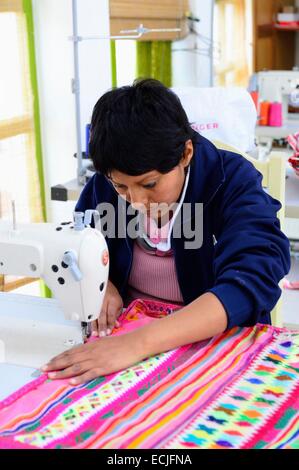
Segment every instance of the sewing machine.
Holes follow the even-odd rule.
[[[255,133],[258,150],[259,159],[264,159],[269,155],[273,147],[274,139],[279,143],[283,143],[288,135],[298,132],[299,128],[299,70],[295,70],[289,71],[265,71],[255,74],[252,79],[252,83],[254,87],[259,93],[259,102],[263,101],[278,102],[282,103],[282,126],[278,127],[270,126],[256,126]]]
[[[288,120],[298,120],[298,129],[299,127],[299,70],[293,70],[291,71],[269,71],[259,72],[257,75],[257,82],[259,94],[259,101],[265,100],[271,102],[282,102],[283,124],[284,126]]]
[[[97,211],[88,211],[84,213],[74,213],[74,221],[59,224],[43,223],[16,225],[14,217],[14,223],[0,221],[0,274],[10,274],[43,279],[45,283],[51,290],[57,302],[51,299],[49,304],[41,304],[50,299],[40,299],[40,319],[36,313],[34,318],[30,317],[28,298],[21,301],[22,307],[15,301],[9,305],[10,296],[19,297],[15,294],[0,293],[0,300],[4,299],[6,307],[0,301],[0,362],[19,364],[34,367],[39,367],[52,357],[75,345],[82,343],[89,334],[91,322],[98,318],[106,290],[109,268],[109,259],[107,245],[101,232],[90,227],[91,220]],[[42,317],[42,312],[46,309],[57,309],[52,321],[46,322]],[[65,318],[64,322],[57,313],[58,309]]]

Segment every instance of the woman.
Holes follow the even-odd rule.
[[[277,213],[281,205],[262,190],[260,173],[241,155],[219,150],[210,142],[193,131],[178,97],[156,80],[145,79],[128,86],[109,91],[100,98],[93,111],[89,149],[96,173],[84,188],[76,207],[79,212],[109,205],[114,209],[109,215],[102,213],[102,225],[110,253],[110,274],[104,302],[94,333],[102,336],[101,340],[75,348],[53,359],[44,369],[53,379],[72,377],[71,384],[77,384],[126,368],[149,356],[214,336],[234,326],[248,326],[258,323],[270,324],[270,313],[280,296],[279,282],[290,268],[289,242],[280,229]],[[126,335],[114,337],[110,335],[124,304],[138,297],[158,299],[182,305],[178,311]]]

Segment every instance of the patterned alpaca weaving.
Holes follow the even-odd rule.
[[[217,449],[244,448],[299,448],[299,333],[260,324],[253,327],[234,328],[209,340],[186,346],[152,357],[126,370],[93,380],[83,385],[71,386],[67,380],[52,381],[44,374],[0,403],[0,448],[31,448],[35,449],[88,448],[132,449],[137,448],[194,448]],[[120,318],[122,327],[114,330],[113,334],[121,334],[170,313],[176,307],[148,301],[134,301]]]

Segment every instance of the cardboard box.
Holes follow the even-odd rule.
[[[295,13],[296,11],[296,7],[294,6],[285,6],[282,8],[282,12],[285,13]]]

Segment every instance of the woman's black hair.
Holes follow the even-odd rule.
[[[185,112],[177,95],[157,80],[151,79],[140,79],[134,81],[133,86],[125,86],[108,91],[97,102],[93,110],[90,133],[89,150],[96,171],[108,176],[114,169],[131,176],[137,176],[155,170],[161,173],[167,173],[177,166],[182,157],[186,141],[191,139],[195,146],[196,132],[192,129]]]

